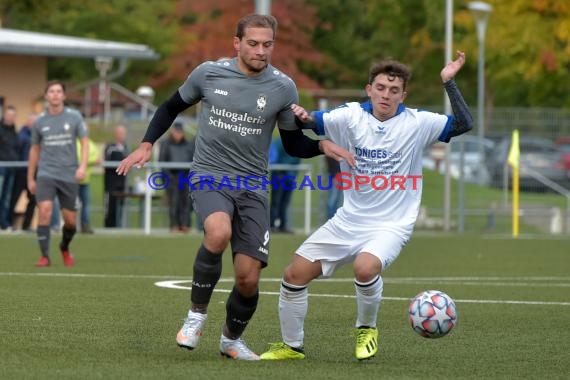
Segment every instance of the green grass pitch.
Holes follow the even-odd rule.
[[[201,240],[200,236],[148,236],[78,235],[72,246],[76,259],[76,267],[65,269],[56,250],[59,236],[52,236],[52,267],[40,270],[32,267],[39,253],[34,235],[0,235],[0,379],[374,379],[568,379],[570,369],[570,240],[549,238],[519,239],[465,235],[425,235],[418,232],[404,249],[398,259],[384,274],[384,299],[379,316],[380,352],[373,360],[358,363],[354,358],[355,300],[350,266],[335,273],[334,281],[317,281],[310,286],[309,312],[305,327],[307,360],[302,361],[245,363],[221,358],[218,352],[220,329],[224,321],[226,293],[232,286],[231,254],[225,253],[223,276],[212,299],[205,333],[198,349],[189,352],[176,347],[175,337],[189,306],[189,290],[157,287],[156,282],[175,281],[182,287],[188,287],[194,255]],[[259,353],[268,348],[268,343],[280,340],[276,294],[281,273],[304,236],[277,235],[272,238],[269,267],[263,271],[259,307],[244,336],[250,347]],[[426,289],[443,290],[456,300],[459,315],[457,327],[446,337],[433,340],[424,339],[412,331],[407,320],[408,299]]]

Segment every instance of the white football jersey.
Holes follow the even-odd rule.
[[[341,222],[355,227],[387,229],[408,236],[412,233],[419,211],[422,192],[422,157],[425,148],[438,141],[449,142],[448,133],[454,117],[426,111],[407,108],[401,103],[395,116],[383,122],[373,116],[370,102],[364,103],[350,103],[330,111],[318,111],[313,113],[317,127],[317,134],[326,135],[329,139],[353,153],[357,162],[356,170],[350,169],[346,162],[341,162],[340,185],[343,189],[344,203],[334,216]]]

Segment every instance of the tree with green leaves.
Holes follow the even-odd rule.
[[[493,8],[488,24],[486,36],[486,94],[487,102],[499,106],[570,107],[570,40],[570,3],[566,0],[513,0],[508,2],[493,0],[488,2]],[[461,36],[459,42],[465,45],[472,54],[471,65],[476,65],[477,41],[475,28],[473,20],[467,9],[463,8],[457,13],[456,24]]]

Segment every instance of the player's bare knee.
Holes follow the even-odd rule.
[[[207,249],[212,252],[223,252],[228,245],[231,237],[231,231],[228,231],[222,228],[216,229],[206,231],[204,239],[204,244]]]
[[[70,213],[69,211],[65,211],[63,212],[64,226],[67,228],[71,228],[69,229],[76,228],[76,215],[73,211],[73,213]]]
[[[220,254],[224,252],[229,242],[230,241],[220,240],[211,240],[205,239],[203,245],[211,252],[212,252],[216,254]]]
[[[52,212],[52,205],[38,205],[38,222],[40,225],[44,225],[49,224]]]
[[[294,273],[293,273],[291,269],[291,265],[290,265],[286,267],[283,274],[283,280],[288,283],[293,284]]]
[[[364,283],[373,280],[381,271],[381,263],[376,266],[372,266],[362,265],[362,263],[355,263],[354,268],[354,274],[356,281]]]
[[[299,268],[295,268],[293,265],[289,265],[285,270],[283,276],[283,280],[288,283],[292,285],[302,286],[308,284],[314,277]]]
[[[251,275],[253,274],[247,275],[242,275],[236,274],[235,283],[236,288],[238,289],[239,293],[245,297],[252,297],[257,293],[258,289],[259,276]]]

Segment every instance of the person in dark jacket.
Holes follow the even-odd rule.
[[[327,201],[326,206],[327,216],[327,220],[334,216],[338,208],[342,206],[343,200],[343,196],[340,183],[335,179],[340,172],[340,166],[339,162],[326,156],[327,169],[330,180],[333,184],[327,193]]]
[[[191,226],[191,215],[192,207],[189,195],[189,190],[187,186],[184,186],[184,179],[189,173],[189,166],[193,159],[195,147],[195,139],[189,141],[186,139],[182,123],[177,122],[173,124],[168,137],[160,146],[159,162],[181,162],[185,163],[185,167],[173,168],[165,168],[164,171],[169,177],[170,183],[166,190],[169,207],[169,212],[170,228],[171,232],[188,232]],[[178,185],[182,182],[182,186]]]
[[[15,172],[14,184],[11,198],[10,207],[13,217],[15,214],[15,209],[21,194],[24,190],[26,191],[27,203],[21,228],[25,231],[29,231],[34,213],[36,205],[35,195],[30,192],[27,185],[27,167],[18,167]],[[37,118],[37,114],[30,114],[25,125],[22,126],[19,131],[17,136],[18,160],[24,162],[28,161],[31,144],[31,128]]]
[[[272,231],[283,233],[292,233],[293,231],[289,223],[290,206],[293,193],[295,189],[295,179],[298,171],[289,169],[285,170],[278,170],[272,170],[272,175],[276,182],[272,187],[271,191],[270,210],[270,226]],[[299,157],[294,157],[287,154],[280,138],[275,138],[270,146],[269,159],[270,164],[279,164],[298,165],[300,161]]]
[[[126,177],[121,175],[117,174],[114,167],[105,168],[104,179],[105,207],[105,215],[104,226],[107,228],[113,228],[120,227],[122,223],[122,211],[124,203],[124,194],[126,190]],[[105,161],[121,161],[127,157],[128,153],[126,145],[126,139],[127,131],[124,125],[119,125],[114,128],[114,142],[107,144],[105,148],[104,155]]]
[[[5,110],[2,118],[0,121],[0,161],[8,162],[13,161],[18,161],[18,147],[17,134],[15,125],[16,117],[16,107],[8,105]],[[0,229],[5,230],[11,228],[12,222],[12,215],[10,205],[13,186],[16,170],[14,167],[0,166]]]

